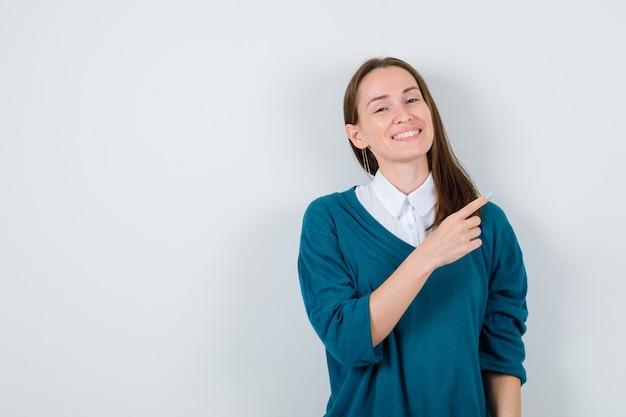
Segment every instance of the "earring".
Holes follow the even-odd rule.
[[[367,174],[371,175],[369,163],[369,159],[367,155],[367,151],[366,148],[362,148],[362,153],[363,165],[367,173]]]

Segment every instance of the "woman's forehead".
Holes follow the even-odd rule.
[[[359,101],[363,100],[367,103],[373,99],[395,94],[403,94],[408,91],[416,89],[420,91],[417,81],[412,74],[403,68],[394,66],[379,68],[373,70],[362,79],[358,89],[357,100]]]

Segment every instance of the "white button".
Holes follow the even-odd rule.
[[[408,229],[412,229],[413,227],[413,225],[412,224],[408,224],[407,227]]]

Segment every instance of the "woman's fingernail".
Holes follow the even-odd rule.
[[[489,193],[485,195],[486,200],[487,199],[491,199],[492,195],[493,197],[493,192],[489,192]]]

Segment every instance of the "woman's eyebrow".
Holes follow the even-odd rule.
[[[375,97],[370,100],[367,104],[366,107],[370,105],[371,104],[376,101],[385,99],[389,98],[389,95],[383,95],[381,96]]]
[[[389,95],[385,94],[387,95],[383,95],[372,98],[366,105],[366,107],[376,101],[389,98]],[[418,86],[414,86],[406,88],[402,92],[402,94],[405,94],[411,91],[416,90],[421,91]]]
[[[403,94],[405,94],[413,90],[417,90],[421,92],[421,91],[418,86],[413,86],[408,88],[403,91]]]

